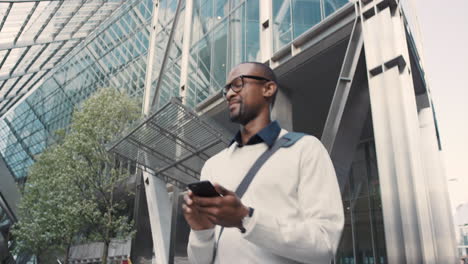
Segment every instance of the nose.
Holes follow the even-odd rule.
[[[237,94],[236,92],[235,92],[230,88],[227,92],[225,97],[227,102],[229,102],[231,98]]]

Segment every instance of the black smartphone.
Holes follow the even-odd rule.
[[[188,188],[196,195],[202,197],[215,197],[220,196],[220,195],[213,186],[210,181],[199,181],[201,182],[197,182],[189,184],[188,183]]]

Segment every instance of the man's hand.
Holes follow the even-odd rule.
[[[194,199],[196,196],[189,189],[188,194],[184,195],[184,202],[185,202],[182,207],[183,208],[184,216],[187,222],[193,230],[200,230],[209,229],[214,227],[214,225],[208,218],[208,216],[200,212],[197,204],[194,203]]]
[[[241,201],[234,192],[226,189],[220,185],[216,184],[214,186],[218,193],[223,195],[219,197],[209,198],[194,196],[193,199],[194,204],[198,206],[198,212],[202,215],[207,217],[211,223],[219,225],[226,227],[242,227],[242,219],[249,214],[249,209],[243,205]]]

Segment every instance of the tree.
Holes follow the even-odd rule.
[[[125,181],[129,175],[128,171],[120,166],[120,162],[114,155],[107,152],[105,146],[130,123],[136,120],[139,116],[139,108],[137,103],[126,95],[112,89],[106,88],[100,90],[94,95],[87,99],[80,107],[75,110],[68,132],[58,144],[49,148],[39,156],[36,163],[31,167],[20,206],[20,221],[16,224],[13,232],[18,242],[18,250],[26,250],[39,256],[45,251],[58,248],[65,249],[68,258],[70,245],[74,242],[79,242],[78,238],[86,240],[99,240],[104,242],[105,248],[102,258],[102,263],[106,263],[109,245],[112,238],[127,237],[132,234],[132,225],[126,212],[126,196],[131,192],[125,189]]]
[[[140,111],[137,103],[125,95],[111,89],[102,89],[95,95],[86,100],[79,111],[75,111],[69,133],[65,137],[63,144],[66,152],[71,154],[73,161],[69,165],[69,175],[74,185],[87,203],[87,210],[83,212],[83,218],[88,222],[88,236],[98,238],[105,244],[102,261],[105,264],[111,239],[117,237],[126,237],[132,234],[132,223],[128,222],[128,217],[125,213],[126,205],[124,196],[129,194],[131,190],[122,190],[125,185],[124,181],[128,178],[129,174],[126,169],[119,166],[119,162],[113,154],[107,152],[105,146],[130,123],[136,120],[139,116]]]
[[[30,169],[28,179],[22,199],[19,206],[20,220],[13,228],[13,234],[17,243],[16,248],[17,252],[26,252],[36,255],[39,261],[41,261],[41,256],[51,250],[65,250],[67,256],[74,236],[77,234],[84,223],[80,217],[80,213],[85,204],[81,203],[66,174],[67,173],[61,165],[68,162],[69,157],[61,146],[54,146],[44,151],[37,159],[37,161]]]

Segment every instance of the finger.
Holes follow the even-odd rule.
[[[187,195],[191,198],[195,197],[194,196],[193,192],[190,190],[188,190]]]
[[[193,200],[188,196],[190,195],[184,195],[184,201],[187,205],[191,205],[193,204]]]
[[[191,208],[184,204],[182,206],[184,212],[188,214],[191,214],[193,211]]]
[[[219,210],[217,208],[213,207],[199,207],[198,210],[200,213],[215,217],[219,214]]]
[[[233,193],[234,192],[230,191],[219,184],[217,183],[215,183],[214,186],[217,192],[223,196],[228,195]]]
[[[193,199],[194,203],[201,207],[219,207],[221,203],[221,197],[214,197],[210,198],[202,197],[194,197]]]

